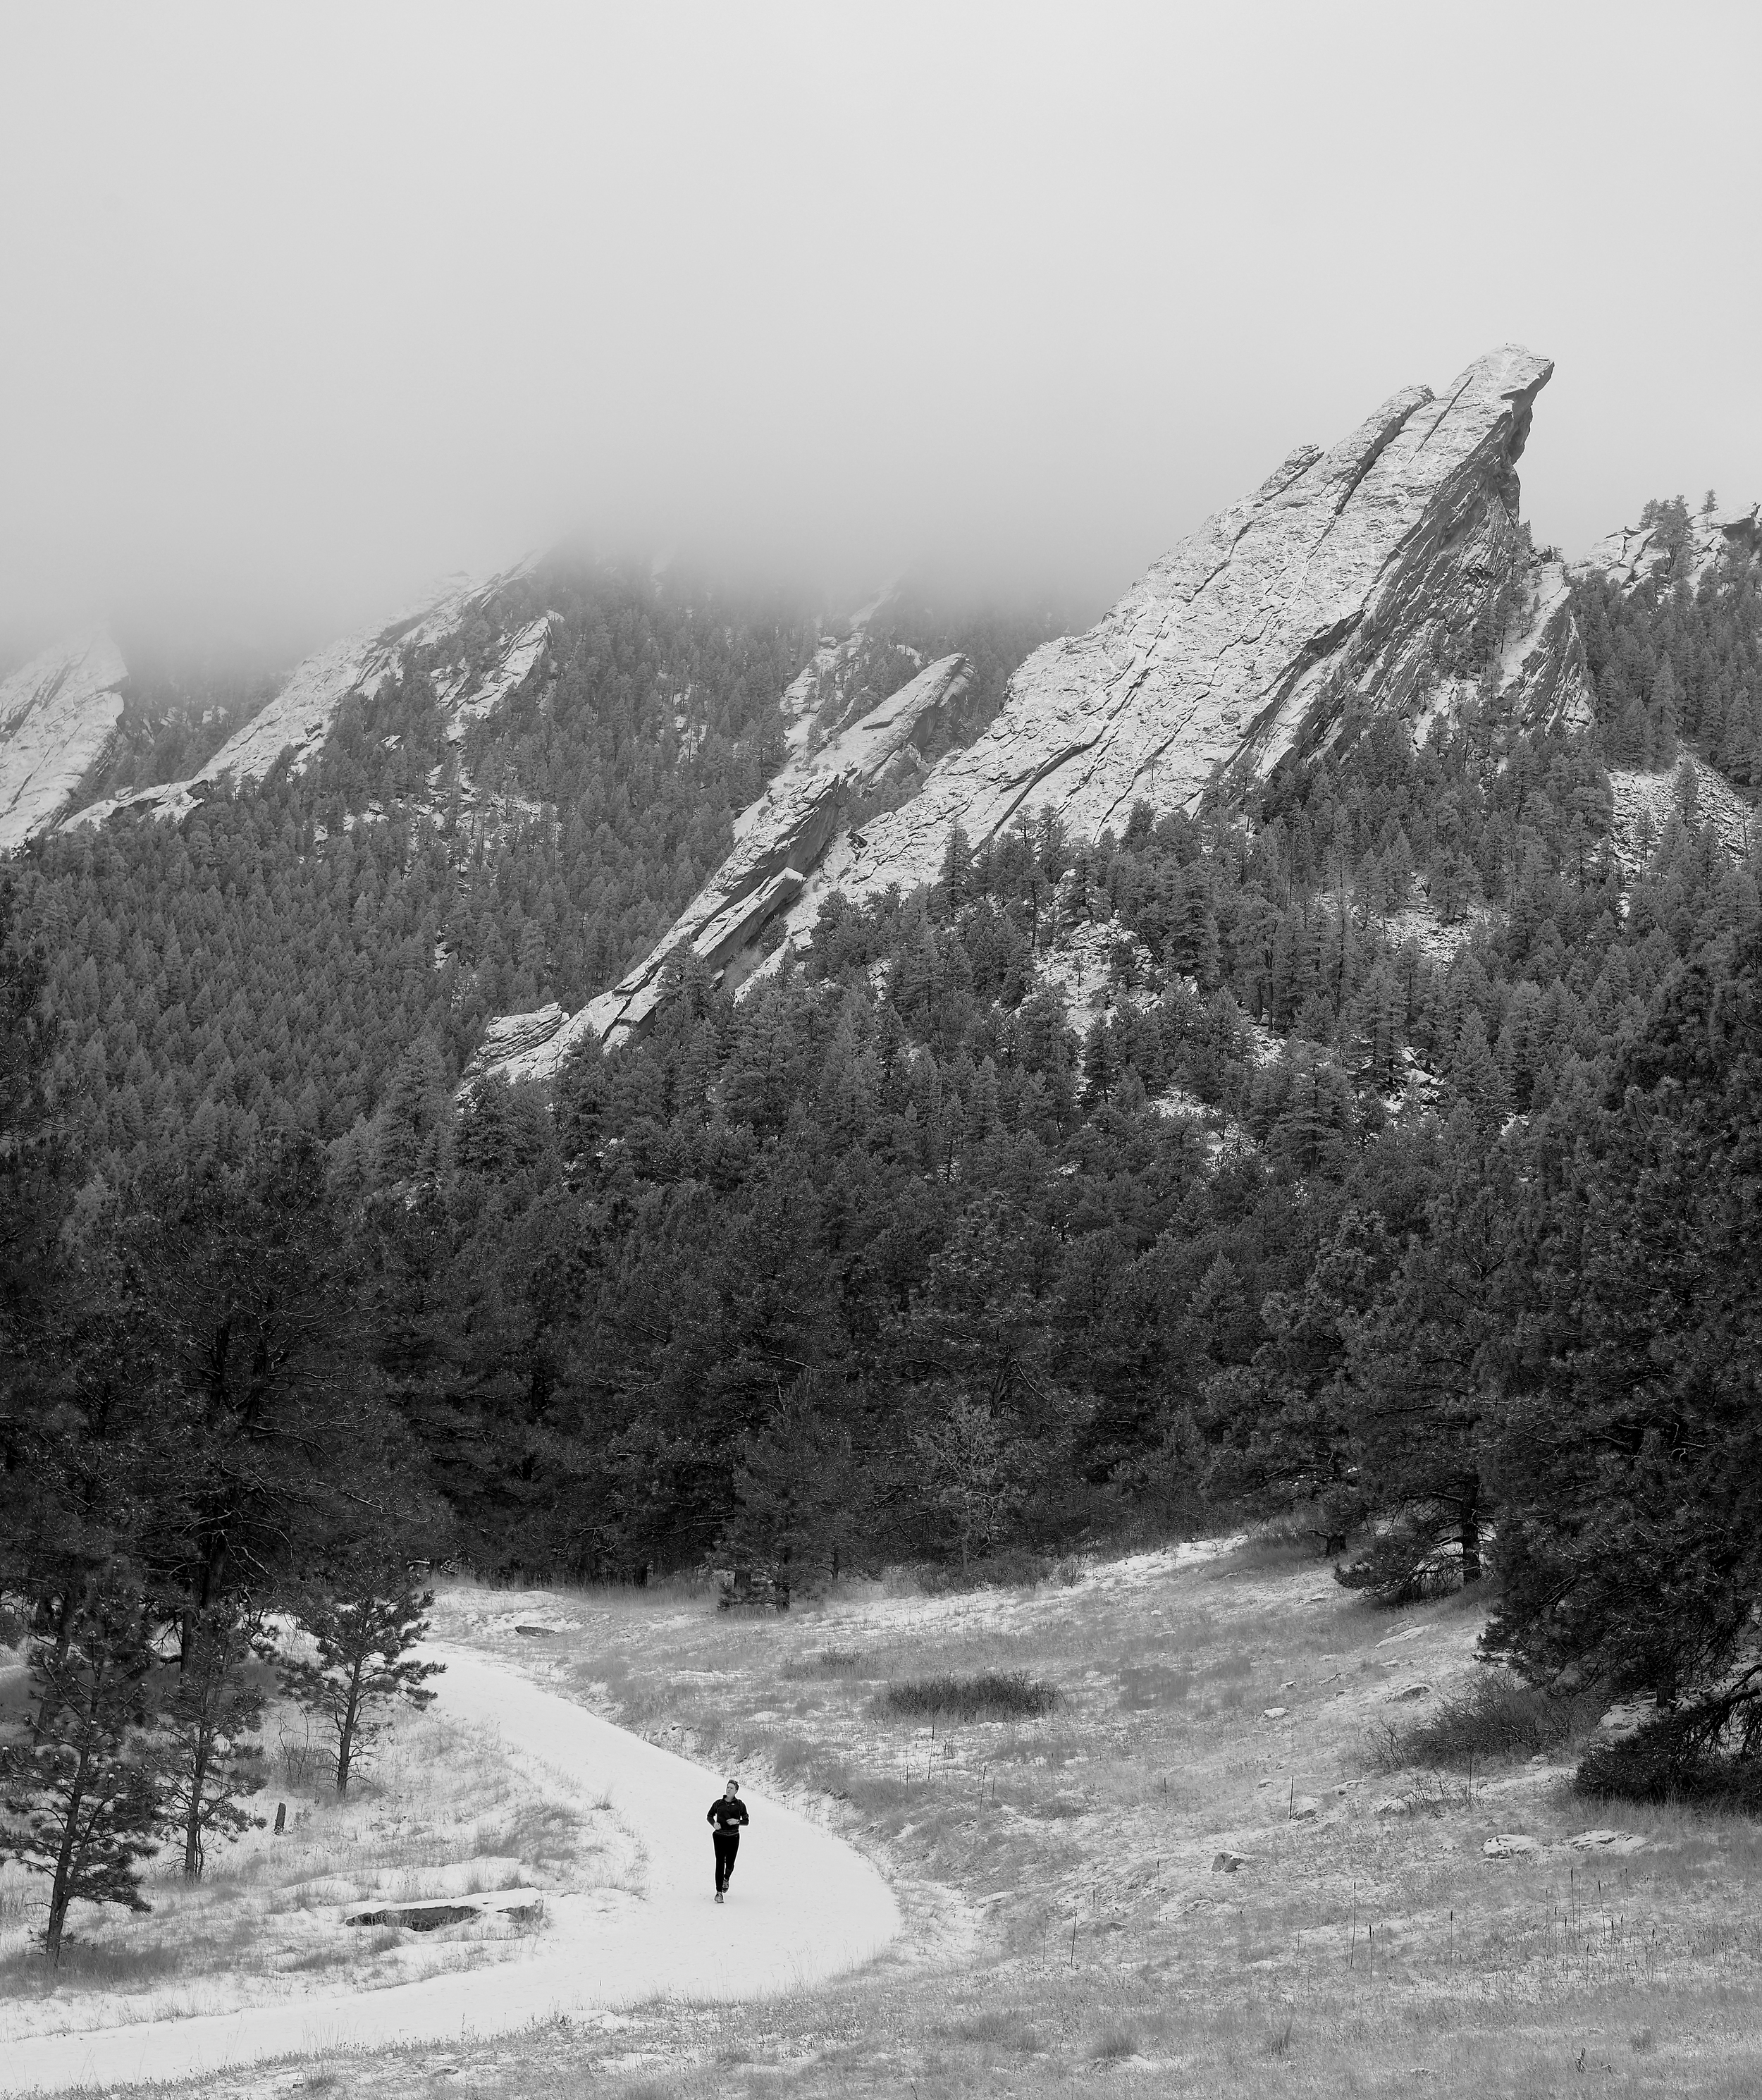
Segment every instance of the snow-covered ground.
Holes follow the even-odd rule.
[[[639,1839],[644,1857],[642,1900],[609,1910],[596,1895],[547,1896],[545,1931],[532,1937],[529,1958],[363,1992],[335,1992],[240,2011],[11,2041],[4,2050],[5,2091],[21,2094],[178,2078],[228,2065],[311,2052],[511,2032],[556,2014],[605,2010],[663,1998],[716,2001],[791,1992],[863,1962],[897,1932],[900,1912],[885,1881],[852,1847],[804,1816],[743,1788],[751,1816],[727,1906],[712,1903],[712,1853],[704,1816],[723,1777],[645,1741],[523,1677],[505,1660],[465,1648],[435,1648],[447,1665],[441,1693],[458,1722],[493,1730],[593,1798],[610,1795],[612,1812]]]

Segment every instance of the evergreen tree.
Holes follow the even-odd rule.
[[[71,1904],[79,1899],[143,1911],[151,1907],[139,1892],[139,1863],[158,1849],[153,1838],[164,1817],[160,1747],[147,1701],[146,1683],[154,1665],[140,1595],[126,1582],[113,1579],[81,1597],[67,1639],[39,1634],[30,1642],[28,1660],[33,1713],[28,1739],[0,1747],[0,1798],[12,1821],[0,1829],[0,1846],[50,1882],[44,1945],[51,1964],[59,1965]]]
[[[261,1686],[249,1674],[253,1661],[266,1661],[271,1651],[260,1619],[243,1600],[228,1600],[200,1614],[187,1642],[174,1684],[164,1701],[165,1785],[162,1811],[167,1828],[182,1842],[184,1877],[197,1878],[205,1868],[206,1840],[215,1832],[232,1839],[263,1819],[251,1817],[241,1802],[263,1786],[262,1748],[249,1740],[260,1728],[265,1699]]]
[[[394,1563],[358,1564],[337,1587],[309,1590],[297,1605],[297,1624],[313,1642],[315,1655],[283,1657],[277,1667],[284,1691],[320,1716],[333,1737],[335,1790],[343,1796],[355,1767],[383,1725],[382,1710],[399,1701],[420,1710],[437,1696],[426,1681],[443,1671],[445,1665],[417,1660],[411,1652],[429,1630],[423,1614],[433,1605],[433,1593],[419,1594]]]
[[[1750,1651],[1762,1581],[1762,1401],[1757,1383],[1762,1130],[1762,938],[1751,929],[1735,951],[1719,942],[1672,974],[1655,1001],[1645,1032],[1618,1061],[1601,1103],[1581,1123],[1564,1101],[1542,1135],[1539,1173],[1522,1206],[1508,1273],[1520,1321],[1501,1383],[1495,1465],[1504,1509],[1499,1550],[1503,1588],[1488,1643],[1535,1674],[1680,1702],[1702,1725],[1688,1745],[1698,1753],[1734,1736],[1753,1754],[1762,1732],[1762,1667]]]

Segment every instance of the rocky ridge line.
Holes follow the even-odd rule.
[[[531,566],[526,563],[484,581],[450,579],[409,611],[371,633],[340,640],[301,660],[269,703],[231,737],[198,772],[187,779],[134,790],[88,806],[66,821],[70,827],[101,823],[120,810],[130,809],[178,821],[204,799],[202,791],[229,778],[236,783],[263,777],[285,752],[296,773],[310,765],[329,735],[341,706],[352,696],[370,697],[417,651],[441,645],[478,615],[494,620],[496,597]],[[468,722],[491,712],[541,670],[554,616],[547,613],[499,636],[490,662],[474,669],[457,668],[435,679],[436,697],[449,717],[446,735],[453,742],[464,739]]]
[[[659,999],[661,964],[682,942],[737,981],[753,969],[760,937],[806,938],[822,902],[836,889],[853,898],[932,881],[956,823],[975,845],[1041,808],[1055,810],[1073,833],[1093,839],[1143,801],[1158,814],[1193,806],[1214,780],[1245,786],[1288,756],[1324,750],[1353,705],[1400,717],[1418,735],[1469,698],[1485,696],[1523,722],[1589,720],[1588,676],[1561,562],[1539,559],[1518,523],[1518,461],[1551,362],[1509,346],[1472,364],[1440,401],[1424,386],[1399,392],[1332,450],[1301,447],[1249,497],[1218,514],[1161,559],[1094,629],[1040,648],[1013,674],[1002,710],[976,743],[940,760],[917,794],[862,827],[804,820],[786,773],[741,818],[731,858],[639,968],[565,1024],[557,1008],[496,1023],[478,1063],[514,1078],[545,1078],[587,1034],[614,1043],[640,1031]],[[757,864],[790,871],[789,882],[764,887],[746,879]],[[739,897],[738,938],[724,938],[722,902]]]

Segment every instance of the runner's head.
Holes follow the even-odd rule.
[[[738,1791],[738,1780],[731,1777],[726,1780],[725,1798],[730,1799],[736,1798]]]

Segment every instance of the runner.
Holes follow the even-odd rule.
[[[712,1834],[716,1866],[716,1902],[721,1904],[732,1873],[739,1843],[739,1829],[749,1821],[747,1808],[738,1798],[738,1781],[729,1778],[724,1793],[711,1803],[706,1819],[714,1826]]]

